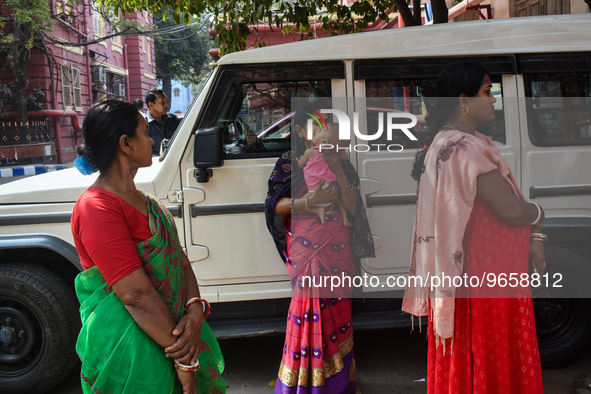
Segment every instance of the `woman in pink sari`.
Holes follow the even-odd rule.
[[[285,345],[275,389],[275,394],[310,393],[319,394],[358,393],[355,383],[356,369],[353,351],[353,333],[350,288],[339,288],[332,292],[330,288],[317,288],[301,278],[305,276],[318,278],[343,275],[353,277],[356,272],[356,260],[373,255],[373,242],[359,193],[359,178],[349,160],[342,160],[336,152],[325,150],[321,153],[338,180],[333,187],[322,188],[323,182],[312,192],[308,192],[303,175],[296,159],[314,144],[306,135],[305,126],[311,110],[303,108],[294,114],[292,126],[293,150],[284,154],[277,162],[269,180],[269,189],[266,201],[267,224],[279,251],[287,266],[294,291],[288,313]],[[337,209],[326,209],[324,224],[313,210],[321,203],[334,203],[340,197],[353,225],[352,229],[342,226],[342,213]]]
[[[427,120],[432,130],[438,131],[428,148],[418,153],[412,175],[419,183],[410,275],[426,280],[438,276],[477,278],[486,280],[512,274],[520,279],[528,274],[528,260],[535,273],[543,274],[545,268],[542,230],[544,215],[538,204],[526,202],[515,178],[492,140],[475,130],[483,124],[493,120],[495,99],[491,92],[492,83],[485,69],[476,63],[458,62],[443,70],[437,81],[435,107],[430,109]],[[516,288],[505,286],[488,287],[489,281],[481,287],[472,279],[468,284],[446,283],[436,287],[408,285],[402,309],[416,316],[428,316],[428,393],[543,393],[542,378],[531,295],[528,282],[524,281]]]

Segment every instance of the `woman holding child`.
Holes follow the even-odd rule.
[[[542,378],[530,288],[522,283],[520,287],[498,286],[490,289],[486,283],[480,288],[471,279],[468,286],[440,282],[441,286],[430,288],[428,278],[436,276],[479,278],[515,274],[520,278],[528,274],[528,260],[534,273],[543,274],[545,268],[543,243],[546,238],[542,232],[544,212],[537,204],[526,202],[515,178],[494,142],[475,130],[496,117],[493,104],[497,101],[491,92],[492,84],[488,74],[480,64],[459,62],[445,68],[437,79],[435,106],[429,109],[427,121],[433,133],[428,147],[418,153],[412,175],[419,183],[413,245],[409,275],[422,278],[427,285],[407,288],[402,309],[416,316],[428,316],[428,393],[543,393]]]
[[[317,138],[307,136],[306,125],[314,111],[303,107],[292,116],[292,151],[286,152],[277,162],[269,180],[269,189],[266,201],[267,223],[278,249],[288,268],[294,292],[288,312],[286,337],[282,359],[274,393],[358,393],[355,383],[356,370],[353,352],[352,317],[351,310],[350,289],[342,289],[330,295],[326,289],[315,289],[303,288],[302,276],[314,277],[346,275],[352,277],[356,274],[355,259],[373,255],[373,243],[359,192],[359,178],[351,163],[334,150],[324,149],[316,153],[308,151],[319,144],[318,134],[329,131],[324,128],[314,128],[313,133]],[[329,183],[322,179],[312,187],[307,186],[302,167],[310,165],[309,160],[317,161],[316,155],[321,155],[337,181]],[[344,226],[344,215],[349,215],[352,227]],[[326,174],[326,167],[319,172]]]

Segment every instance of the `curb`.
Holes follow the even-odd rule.
[[[35,175],[60,170],[67,168],[67,166],[62,164],[52,165],[33,165],[16,167],[8,168],[0,168],[0,178],[4,178]]]

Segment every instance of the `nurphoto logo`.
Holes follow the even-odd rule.
[[[308,139],[312,139],[314,134],[313,127],[319,127],[322,129],[328,129],[328,123],[322,114],[332,114],[338,125],[338,133],[340,141],[351,141],[351,129],[356,137],[358,141],[374,141],[380,139],[385,131],[387,142],[394,141],[393,135],[394,131],[402,131],[407,138],[412,141],[418,140],[409,129],[411,129],[417,125],[417,117],[411,113],[390,111],[377,113],[378,125],[377,131],[373,134],[369,129],[367,134],[361,133],[359,125],[359,116],[358,112],[353,112],[353,127],[351,128],[351,122],[348,115],[344,112],[336,109],[321,109],[317,111],[309,108],[306,112],[310,117],[307,123],[307,133]],[[319,145],[319,149],[336,149],[336,151],[359,152],[367,152],[371,150],[379,151],[400,152],[404,149],[402,145],[395,143],[369,143],[351,144],[344,146],[338,144],[324,143]]]

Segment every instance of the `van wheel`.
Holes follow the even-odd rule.
[[[546,368],[554,368],[563,366],[572,362],[582,354],[591,343],[591,301],[580,286],[580,278],[591,278],[591,267],[578,255],[564,248],[551,244],[547,244],[545,249],[547,268],[550,280],[550,287],[545,289],[533,289],[533,301],[538,341],[542,366]],[[555,273],[561,273],[563,279],[560,284],[564,287],[555,290],[551,287]],[[581,298],[563,298],[567,296]],[[577,293],[579,288],[581,294]]]
[[[75,352],[75,345],[80,326],[77,301],[72,291],[60,277],[50,270],[30,264],[0,264],[0,385],[3,393],[43,393],[59,383],[75,366],[78,359]]]

